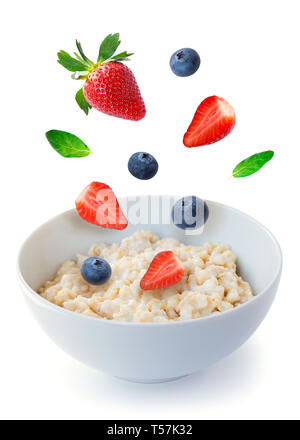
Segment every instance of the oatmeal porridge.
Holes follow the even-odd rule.
[[[160,238],[151,232],[147,231],[139,231],[119,243],[110,245],[103,243],[99,243],[92,246],[88,255],[77,255],[77,261],[66,261],[59,269],[54,279],[46,282],[39,292],[42,297],[51,302],[70,311],[97,318],[112,320],[136,322],[163,322],[189,320],[223,312],[238,306],[252,299],[253,293],[248,283],[236,274],[236,262],[237,258],[231,251],[229,245],[208,243],[198,247],[186,245],[172,238]],[[172,250],[181,261],[185,270],[184,277],[178,284],[162,290],[144,291],[140,288],[140,283],[155,255],[165,250]],[[84,260],[92,256],[99,256],[111,264],[112,272],[111,278],[106,284],[99,286],[94,286],[87,283],[81,276],[81,266]]]

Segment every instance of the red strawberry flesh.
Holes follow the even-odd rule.
[[[235,126],[236,118],[234,109],[225,99],[215,96],[211,96],[201,102],[187,131],[184,136],[183,142],[185,146],[189,148],[211,144],[221,140],[229,134]]]
[[[127,227],[128,223],[111,188],[107,185],[99,182],[93,182],[85,188],[78,197],[75,202],[78,213],[84,220],[102,227],[107,228],[122,230]]]
[[[157,290],[170,287],[180,282],[184,275],[184,268],[181,262],[177,257],[172,251],[163,251],[155,256],[151,263],[149,268],[145,275],[141,281],[140,285],[141,289],[146,290]]]
[[[84,96],[87,102],[94,108],[106,114],[120,118],[137,121],[143,118],[146,113],[145,105],[135,78],[131,70],[125,65],[119,62],[107,62],[96,67],[88,76],[83,88]]]

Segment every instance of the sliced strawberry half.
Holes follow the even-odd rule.
[[[216,96],[212,96],[207,98],[200,104],[188,129],[184,136],[183,142],[185,146],[189,148],[211,144],[221,140],[231,132],[235,125],[236,119],[234,108],[224,99]]]
[[[140,285],[141,289],[146,290],[156,290],[166,288],[174,285],[181,281],[183,277],[184,273],[184,268],[181,262],[172,251],[165,251],[156,255],[151,263],[149,268],[145,275],[141,281]]]
[[[107,228],[122,230],[126,228],[128,224],[128,222],[120,207],[115,195],[112,190],[108,185],[98,182],[93,182],[85,188],[78,197],[75,202],[77,211],[82,218],[88,222],[95,224],[102,227]]]

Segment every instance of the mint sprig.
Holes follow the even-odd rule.
[[[255,173],[259,170],[269,161],[273,158],[274,152],[270,150],[255,154],[242,161],[235,167],[233,171],[232,176],[236,178],[246,177]]]
[[[46,137],[48,141],[57,153],[66,158],[74,158],[85,157],[89,155],[91,151],[87,145],[80,139],[76,136],[68,132],[57,130],[51,130],[46,133]]]

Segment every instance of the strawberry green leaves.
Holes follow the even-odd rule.
[[[76,158],[88,156],[91,152],[88,146],[80,139],[76,136],[70,133],[58,130],[51,130],[46,133],[46,137],[51,146],[62,156],[66,158]]]
[[[58,63],[60,64],[68,70],[73,72],[72,79],[85,79],[89,71],[95,67],[94,63],[86,57],[82,49],[81,43],[76,39],[76,45],[80,55],[74,52],[75,58],[70,56],[67,52],[61,50],[58,54]],[[79,72],[84,72],[84,75],[80,75]]]
[[[103,41],[100,46],[98,58],[97,62],[102,62],[112,57],[112,56],[116,51],[121,42],[119,39],[119,33],[115,33],[117,34],[109,34]]]
[[[78,50],[79,54],[75,52],[75,58],[71,56],[66,52],[62,50],[58,52],[58,63],[60,64],[68,70],[75,73],[80,72],[90,72],[96,67],[104,62],[109,61],[127,61],[133,53],[129,53],[124,51],[116,55],[114,55],[121,42],[119,38],[119,33],[114,34],[109,34],[103,41],[100,46],[97,63],[92,62],[84,53],[80,42],[76,39],[76,46]],[[72,76],[73,79],[86,79],[86,76],[75,75]]]
[[[73,72],[72,78],[78,80],[85,80],[90,72],[99,65],[104,62],[111,61],[128,61],[130,56],[134,54],[124,51],[116,55],[114,55],[121,42],[119,38],[119,33],[115,34],[109,34],[103,41],[100,46],[98,58],[96,63],[92,62],[84,53],[80,42],[76,39],[76,46],[78,50],[79,54],[75,52],[74,53],[75,58],[71,56],[66,52],[62,50],[58,52],[58,63],[68,70]],[[81,75],[80,72],[85,72]]]
[[[128,53],[125,51],[112,57],[111,58],[112,61],[128,61],[130,56],[131,56],[135,53]]]
[[[90,66],[93,66],[94,64],[93,62],[86,57],[83,51],[81,44],[77,39],[76,41],[76,45],[81,57],[81,59],[83,62]],[[75,52],[75,55],[79,60],[80,58]]]
[[[77,103],[82,110],[83,110],[86,115],[88,115],[89,111],[92,107],[89,105],[84,96],[83,92],[83,88],[81,88],[76,94],[75,98]]]
[[[259,170],[269,161],[273,158],[274,154],[274,152],[269,150],[269,151],[262,152],[257,154],[255,154],[240,162],[234,169],[232,175],[236,178],[246,177],[255,173]]]
[[[100,46],[98,58],[97,62],[101,64],[102,62],[110,60],[111,61],[128,61],[129,57],[134,54],[132,53],[128,53],[125,51],[113,56],[115,53],[121,42],[119,39],[119,33],[115,33],[117,34],[109,34],[103,41]]]
[[[87,71],[89,67],[88,66],[78,59],[72,57],[66,52],[61,50],[57,55],[58,55],[58,63],[62,65],[63,67],[72,72],[83,71]]]

